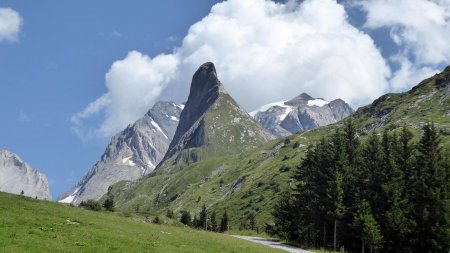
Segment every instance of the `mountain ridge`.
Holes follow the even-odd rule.
[[[16,154],[4,149],[0,149],[0,191],[16,194],[22,194],[26,196],[39,198],[40,199],[51,200],[51,195],[49,190],[49,186],[47,178],[45,174],[32,167]]]
[[[299,131],[304,131],[334,123],[346,117],[354,111],[346,102],[341,99],[337,99],[332,101],[327,101],[321,98],[314,98],[306,93],[301,93],[301,94],[289,100],[267,104],[262,106],[258,109],[250,112],[251,116],[264,127],[277,137],[288,136]]]
[[[77,204],[84,200],[91,199],[98,199],[106,193],[110,185],[122,180],[129,180],[133,181],[149,173],[154,170],[163,157],[173,136],[179,121],[179,116],[185,105],[172,102],[164,102],[160,101],[155,104],[145,115],[134,123],[127,126],[124,130],[113,136],[105,151],[102,155],[100,159],[85,175],[79,182],[66,193],[59,196],[58,201],[65,203],[73,203]]]

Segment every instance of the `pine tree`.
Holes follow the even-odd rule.
[[[405,192],[405,176],[403,171],[400,167],[398,156],[401,156],[401,152],[397,153],[399,147],[403,146],[398,141],[398,139],[395,133],[391,137],[386,129],[383,134],[382,143],[382,149],[383,153],[382,164],[380,170],[384,177],[384,182],[381,182],[381,201],[375,210],[377,215],[376,216],[381,226],[383,236],[385,240],[384,250],[391,252],[409,252],[408,241],[408,233],[411,228],[411,222],[407,217],[407,213],[409,209],[407,198]]]
[[[419,252],[447,252],[450,248],[450,227],[448,205],[449,197],[448,192],[449,188],[450,168],[448,161],[443,157],[440,145],[440,138],[433,124],[428,124],[423,127],[423,133],[418,147],[417,172],[413,177],[413,184],[412,201],[414,206],[413,211],[413,218],[417,225],[415,229],[415,249]]]
[[[316,188],[321,186],[315,184],[314,180],[314,176],[317,166],[317,156],[313,146],[309,145],[306,152],[306,156],[299,167],[297,167],[294,177],[297,183],[293,191],[292,198],[289,192],[282,196],[277,205],[275,216],[275,229],[280,237],[293,241],[294,240],[300,243],[310,245],[314,244],[316,231],[314,223],[316,215],[314,201],[316,198]]]
[[[223,216],[221,220],[220,227],[220,232],[223,232],[221,233],[228,231],[228,216],[226,210],[223,214]]]
[[[373,215],[369,203],[364,200],[357,206],[357,212],[355,216],[354,222],[354,226],[358,232],[359,236],[361,240],[361,252],[364,253],[366,245],[370,247],[370,252],[379,248],[382,244],[383,238],[381,234],[379,226],[376,221]]]
[[[299,240],[298,228],[299,230],[297,219],[294,215],[296,213],[294,205],[294,201],[293,197],[289,191],[285,191],[281,196],[275,205],[272,214],[274,221],[274,226],[270,228],[272,233],[283,239],[290,241]],[[300,208],[296,211],[300,213],[305,212],[305,210]]]
[[[202,226],[201,223],[197,215],[198,214],[195,214],[192,222],[192,226],[195,228],[200,228],[201,230]]]
[[[210,222],[211,220],[211,231],[216,232],[218,231],[217,223],[216,218],[216,212],[214,212],[216,211],[212,212]]]
[[[207,210],[205,205],[203,205],[201,211],[199,215],[199,222],[198,220],[199,224],[198,227],[202,229],[207,230]]]
[[[336,252],[338,245],[338,223],[343,217],[346,211],[344,203],[344,174],[348,169],[347,157],[345,151],[343,138],[338,128],[332,138],[332,150],[334,158],[333,159],[333,167],[332,180],[329,195],[332,200],[332,210],[330,210],[334,225],[333,234],[333,248]]]
[[[102,206],[104,207],[106,211],[110,211],[113,212],[114,210],[114,201],[112,196],[110,196],[104,201]]]
[[[251,230],[255,230],[256,232],[256,217],[254,213],[253,213],[249,214],[249,215],[247,219],[249,222],[249,227],[247,227]]]
[[[184,210],[182,211],[181,212],[180,222],[188,226],[192,226],[192,219],[190,213],[187,211]]]

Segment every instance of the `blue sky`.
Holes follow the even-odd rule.
[[[317,97],[332,99],[335,93],[348,101],[355,107],[368,103],[385,92],[407,90],[422,78],[443,68],[450,61],[450,19],[449,0],[403,0],[398,1],[376,0],[369,2],[331,1],[309,0],[301,3],[294,1],[280,1],[280,6],[265,0],[231,1],[211,9],[219,1],[197,0],[138,1],[52,1],[0,0],[0,10],[7,8],[19,15],[21,24],[15,34],[8,31],[2,33],[2,25],[14,27],[9,16],[0,17],[0,147],[16,153],[33,166],[47,175],[53,198],[72,187],[100,157],[112,135],[144,113],[156,100],[163,99],[182,101],[186,98],[191,74],[202,61],[210,60],[216,63],[220,77],[231,94],[248,110],[269,102],[288,99],[293,95],[306,91]],[[149,75],[135,74],[134,69],[155,73],[156,81]],[[334,86],[345,93],[327,92]],[[433,39],[429,41],[422,40],[428,36]],[[141,90],[146,91],[140,99]],[[393,14],[388,17],[382,13]]]

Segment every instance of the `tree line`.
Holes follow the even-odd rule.
[[[221,233],[225,232],[229,230],[229,220],[227,212],[225,210],[220,221],[220,223],[218,223],[215,210],[209,214],[204,204],[198,216],[196,213],[192,219],[191,213],[185,210],[181,212],[180,222],[186,225],[191,227],[208,231],[217,232],[221,232]]]
[[[372,252],[450,252],[450,203],[449,199],[450,177],[450,164],[448,158],[444,156],[440,143],[440,135],[432,123],[423,126],[420,141],[416,143],[412,141],[413,135],[406,127],[391,133],[386,130],[381,134],[374,132],[362,140],[357,134],[354,125],[349,121],[342,130],[337,130],[328,138],[322,138],[317,144],[309,146],[304,159],[295,171],[295,186],[288,190],[274,207],[273,215],[275,224],[267,227],[269,232],[287,240],[314,247],[355,252],[368,250]]]

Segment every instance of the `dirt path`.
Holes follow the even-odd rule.
[[[247,236],[231,235],[234,237],[242,239],[256,243],[262,244],[266,246],[282,250],[293,253],[312,253],[311,251],[303,250],[290,245],[285,244],[269,239],[257,237]]]

